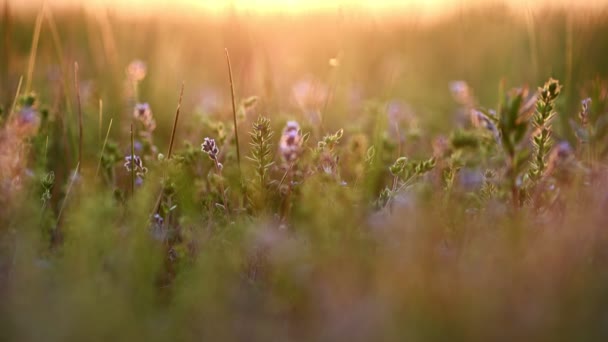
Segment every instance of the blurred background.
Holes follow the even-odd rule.
[[[38,91],[46,103],[57,103],[64,95],[46,93],[53,88],[42,85],[71,79],[74,61],[80,64],[85,112],[96,112],[99,98],[112,116],[124,110],[121,82],[125,80],[125,68],[132,60],[142,60],[147,66],[147,77],[141,86],[141,100],[150,102],[161,125],[169,125],[181,82],[185,82],[185,115],[229,113],[229,93],[223,48],[229,49],[234,67],[237,97],[261,96],[261,111],[269,114],[285,112],[306,122],[312,104],[331,94],[330,105],[323,108],[331,128],[332,118],[357,115],[370,99],[394,103],[393,109],[416,114],[422,124],[433,132],[451,129],[451,112],[456,106],[449,92],[450,81],[464,80],[472,87],[481,106],[495,107],[500,81],[507,87],[526,85],[535,88],[552,76],[567,85],[560,109],[576,111],[585,82],[607,74],[608,26],[606,1],[453,1],[443,0],[421,1],[329,1],[271,0],[249,1],[142,0],[126,1],[101,0],[87,1],[57,0],[44,2],[3,0],[1,17],[0,98],[5,107],[11,102],[20,77],[26,75],[37,19],[41,22],[31,89]]]

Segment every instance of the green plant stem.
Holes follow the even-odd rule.
[[[57,219],[57,226],[58,228],[61,221],[61,218],[71,191],[74,182],[78,175],[80,167],[80,164],[77,164],[76,168],[74,172],[71,176],[70,182],[67,189],[66,194],[63,201],[58,214]]]
[[[79,85],[79,80],[78,73],[79,69],[77,61],[74,64],[74,76],[76,96],[77,101],[78,117],[79,134],[78,149],[78,164],[82,166],[82,160],[83,138],[83,123],[82,116],[81,99]]]
[[[237,114],[235,94],[234,84],[231,63],[228,50],[226,47],[225,52],[228,70],[231,94],[232,106],[233,115],[234,131],[235,141],[236,145],[237,159],[237,164],[240,175],[241,170],[240,161],[240,152],[238,131],[237,122]]]
[[[222,173],[222,169],[217,159],[214,160],[216,170],[220,178],[219,184],[220,190],[222,193],[222,198],[225,211],[227,215],[230,215],[230,211],[228,206],[228,202],[223,182]]]
[[[102,146],[100,158],[98,164],[96,171],[96,177],[98,176],[100,169],[102,161],[103,155],[108,139],[109,135],[112,125],[113,120],[111,117],[109,124],[104,141]]]
[[[44,3],[42,8],[39,12],[36,18],[34,33],[29,57],[27,75],[25,88],[25,92],[30,93],[32,80],[35,64],[38,46],[40,35],[44,10]]]
[[[132,123],[130,127],[131,153],[131,157],[130,161],[131,165],[131,191],[132,195],[134,195],[135,185],[135,167],[134,140],[134,136],[133,125]]]
[[[175,139],[176,133],[176,129],[178,122],[182,101],[184,88],[184,82],[182,82],[180,93],[176,110],[172,132],[167,156],[167,160],[171,158],[172,154],[172,151]],[[153,211],[152,216],[159,212],[162,199],[163,190],[162,187],[156,200]]]
[[[11,108],[10,112],[8,114],[9,119],[13,112],[14,114],[21,90],[23,78],[23,76],[20,76],[20,77],[15,95]]]
[[[184,82],[182,82],[179,98],[174,119],[174,123],[173,125],[171,137],[167,157],[168,159],[171,158],[173,148],[176,134],[176,130],[178,122],[181,107],[184,88]]]

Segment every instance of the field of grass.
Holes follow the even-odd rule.
[[[313,340],[388,341],[605,341],[608,337],[608,125],[608,11],[545,7],[530,11],[498,6],[464,9],[433,21],[406,14],[385,17],[347,11],[331,14],[261,16],[236,12],[226,16],[141,16],[113,11],[47,8],[33,11],[15,9],[8,1],[0,15],[0,341],[309,341]]]

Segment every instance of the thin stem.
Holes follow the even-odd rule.
[[[172,154],[172,151],[174,143],[176,132],[180,111],[182,100],[184,88],[184,82],[182,82],[181,90],[175,115],[173,127],[171,136],[169,148],[167,158],[170,158]]]
[[[291,185],[293,178],[292,165],[293,167],[294,163],[292,163],[289,168],[282,180],[281,185],[283,181],[287,175],[289,177],[289,181],[287,187],[287,192],[284,199],[283,206],[281,214],[281,222],[284,223],[287,221],[290,213],[290,207],[291,209],[290,201],[292,190],[292,185]]]
[[[168,160],[172,154],[172,150],[176,133],[176,129],[180,112],[183,94],[184,86],[184,81],[182,84],[180,94],[176,111],[174,122],[167,158]],[[151,216],[159,212],[162,199],[163,189],[161,188],[156,200],[153,211]]]
[[[233,115],[234,129],[234,133],[236,145],[237,159],[237,163],[240,175],[241,170],[240,163],[240,153],[239,142],[237,122],[237,114],[234,85],[232,69],[228,50],[226,47],[225,52],[227,62],[229,77],[231,93],[232,105]]]
[[[8,115],[10,117],[14,113],[17,103],[20,94],[23,78],[23,76],[21,76],[19,80],[18,86],[16,92],[12,105],[11,109]]]
[[[279,184],[278,187],[280,187],[283,183],[289,173],[292,169],[295,163],[291,162],[293,163],[290,163],[285,173],[281,179]]]
[[[337,74],[338,74],[337,70],[339,67],[339,63],[338,65],[332,66],[328,75],[328,79],[329,87],[328,92],[325,99],[322,111],[320,114],[320,127],[323,132],[324,129],[324,121],[328,107],[330,102],[333,97],[334,92],[337,85],[338,78]],[[337,62],[340,63],[342,59],[342,51],[340,51],[336,58]]]
[[[11,42],[11,21],[12,17],[10,11],[9,1],[4,1],[4,4],[2,16],[0,20],[2,23],[2,32],[3,30],[2,41],[0,51],[0,60],[5,61],[2,63],[0,63],[0,72],[1,78],[0,83],[6,92],[5,94],[1,94],[6,97],[5,100],[8,101],[10,94],[8,89],[9,87],[9,67],[11,64],[10,59],[12,56],[11,46],[13,45]],[[7,102],[2,104],[6,107],[10,104]]]
[[[393,181],[393,183],[391,189],[391,193],[389,198],[385,206],[390,208],[388,209],[392,209],[391,206],[394,198],[396,194],[400,192],[410,185],[411,185],[414,179],[416,179],[416,175],[414,175],[404,181],[399,188],[397,188],[399,181],[399,180],[398,176],[394,176]]]
[[[98,130],[98,137],[101,142],[102,136],[102,131],[103,113],[103,103],[102,99],[99,99],[99,111]]]
[[[78,71],[79,71],[78,63],[76,61],[74,64],[74,78],[76,94],[78,113],[79,135],[78,159],[78,164],[82,166],[82,160],[83,138],[83,129],[82,114],[81,101],[79,85]]]
[[[528,35],[530,52],[531,63],[532,63],[533,75],[535,82],[538,78],[539,68],[537,47],[535,31],[535,25],[532,10],[527,4],[526,13],[526,26]]]
[[[44,6],[39,12],[36,18],[33,40],[32,38],[32,44],[29,57],[28,67],[25,90],[27,94],[31,89],[31,83],[35,64],[41,28],[44,11]]]
[[[105,139],[102,146],[100,158],[98,164],[96,171],[96,177],[98,176],[100,169],[102,161],[103,155],[108,139],[109,135],[112,125],[113,120],[111,117],[109,124],[105,138]]]
[[[63,77],[67,78],[68,72],[65,67],[63,54],[62,49],[62,44],[60,39],[59,34],[51,9],[47,6],[48,7],[44,7],[48,25],[50,30],[54,48],[56,55],[61,71],[62,76],[61,81],[61,85],[63,89],[65,100],[66,111],[70,116],[72,112],[71,102],[69,95],[69,88]]]
[[[44,160],[44,163],[45,167],[48,159],[48,151],[49,137],[47,133],[45,144]]]
[[[131,147],[131,157],[130,161],[131,171],[131,191],[132,195],[134,195],[135,183],[135,164],[134,143],[134,135],[133,126],[132,122],[130,127]]]
[[[220,178],[219,184],[220,190],[222,193],[222,198],[225,211],[227,215],[231,215],[228,206],[228,202],[226,196],[225,190],[222,177],[222,169],[217,159],[217,158],[213,160],[215,161],[216,170]]]
[[[58,214],[57,219],[57,224],[59,225],[60,220],[65,207],[66,203],[71,192],[71,190],[79,172],[80,166],[80,164],[77,164],[76,168],[73,174],[72,174],[70,182],[67,189],[66,194],[63,201]]]

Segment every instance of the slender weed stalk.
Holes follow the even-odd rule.
[[[25,90],[26,93],[29,93],[31,89],[31,85],[36,58],[41,29],[42,23],[43,18],[45,9],[44,8],[45,5],[43,3],[43,8],[39,12],[36,18],[34,33],[29,57],[27,74]]]
[[[530,57],[531,59],[534,79],[536,82],[538,78],[539,68],[537,47],[537,43],[535,31],[535,24],[533,14],[533,10],[527,4],[526,13],[526,27],[528,36],[530,52]]]
[[[102,99],[99,99],[99,109],[98,128],[98,136],[100,143],[102,140],[102,131],[103,113],[103,103]]]
[[[1,20],[2,24],[2,32],[3,30],[2,41],[0,51],[0,60],[5,61],[0,64],[0,76],[1,78],[0,83],[5,89],[5,98],[6,102],[10,97],[10,92],[8,88],[9,82],[9,67],[10,63],[9,59],[12,55],[10,49],[11,51],[11,16],[9,3],[8,1],[4,1],[3,11]],[[6,108],[10,104],[7,102],[2,104]]]
[[[61,221],[62,215],[62,214],[64,210],[70,194],[74,183],[79,173],[80,165],[79,162],[76,166],[75,171],[72,173],[69,185],[68,186],[65,197],[64,198],[57,217],[57,226],[58,228]]]
[[[132,195],[134,195],[135,185],[135,166],[134,135],[133,125],[131,122],[130,131],[131,151],[131,191]]]
[[[171,157],[176,134],[176,130],[178,122],[182,101],[184,88],[184,82],[182,82],[179,98],[177,106],[171,135],[169,148],[168,150],[167,159],[170,159]],[[161,189],[155,203],[153,211],[151,215],[152,217],[159,212],[162,200],[163,189]]]
[[[10,112],[8,114],[9,119],[10,117],[14,112],[21,92],[21,90],[23,80],[23,76],[20,76],[20,77],[15,95],[11,108]]]
[[[102,147],[101,152],[100,158],[98,164],[95,175],[96,175],[96,178],[99,174],[100,168],[102,163],[103,155],[108,139],[109,135],[112,125],[113,120],[111,117],[109,124]]]
[[[178,122],[181,107],[184,88],[184,82],[182,82],[179,98],[178,103],[176,110],[172,132],[170,140],[170,143],[168,151],[167,158],[171,158],[172,152],[173,147],[176,134],[176,130]]]
[[[237,113],[234,84],[232,68],[229,53],[227,48],[225,48],[225,52],[228,70],[230,86],[231,94],[232,105],[233,115],[234,133],[236,146],[237,158],[237,164],[240,176],[241,176],[240,155],[239,138],[238,134],[237,119]]]
[[[45,6],[43,7],[47,21],[51,34],[53,45],[56,55],[58,64],[60,68],[62,74],[67,80],[69,73],[65,66],[62,45],[63,47],[59,34],[54,18],[53,14],[49,6]],[[61,84],[64,93],[65,103],[67,113],[72,114],[72,106],[71,101],[69,95],[69,88],[67,82],[66,83],[62,77]]]
[[[338,69],[342,60],[343,52],[339,51],[337,58],[333,58],[329,61],[330,69],[328,73],[328,77],[329,89],[323,105],[322,111],[320,115],[320,127],[323,132],[324,128],[324,122],[330,102],[334,95],[338,80]]]
[[[82,165],[82,160],[83,138],[83,124],[82,117],[81,98],[79,86],[79,74],[78,76],[79,69],[78,64],[76,61],[74,64],[74,77],[76,96],[77,101],[78,117],[79,132],[78,151],[78,161],[79,165]]]

